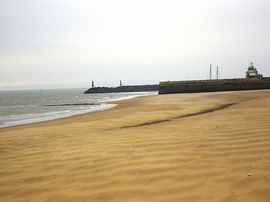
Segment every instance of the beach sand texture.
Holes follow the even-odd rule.
[[[0,129],[0,202],[19,201],[30,201],[97,202],[110,201],[147,202],[172,201],[179,202],[216,201],[227,202],[236,201],[251,202],[270,201],[270,90],[253,91],[183,94],[161,95],[137,98],[130,100],[120,101],[118,106],[110,110],[77,116],[41,123]]]

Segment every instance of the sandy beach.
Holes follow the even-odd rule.
[[[31,201],[94,202],[157,202],[162,201],[166,202],[213,201],[229,202],[233,201],[254,202],[270,201],[270,90],[252,91],[160,95],[136,98],[129,100],[119,101],[117,107],[106,111],[92,113],[46,122],[0,129],[0,202],[16,201],[27,202]]]

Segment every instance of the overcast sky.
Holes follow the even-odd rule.
[[[208,75],[210,62],[215,67],[219,65],[221,78],[243,77],[248,65],[252,61],[259,71],[266,76],[270,76],[270,0],[264,0],[107,0],[0,0],[0,89],[7,89],[13,86],[17,88],[28,87],[90,86],[91,80],[95,81],[96,85],[107,86],[117,86],[120,79],[126,84],[141,84],[156,83],[167,80],[206,79]]]

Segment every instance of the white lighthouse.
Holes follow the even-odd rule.
[[[258,73],[257,69],[255,68],[252,62],[251,61],[249,68],[248,66],[248,70],[246,72],[246,78],[249,79],[262,79],[262,75]]]

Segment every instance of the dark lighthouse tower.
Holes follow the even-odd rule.
[[[92,88],[94,88],[94,81],[92,81]]]

